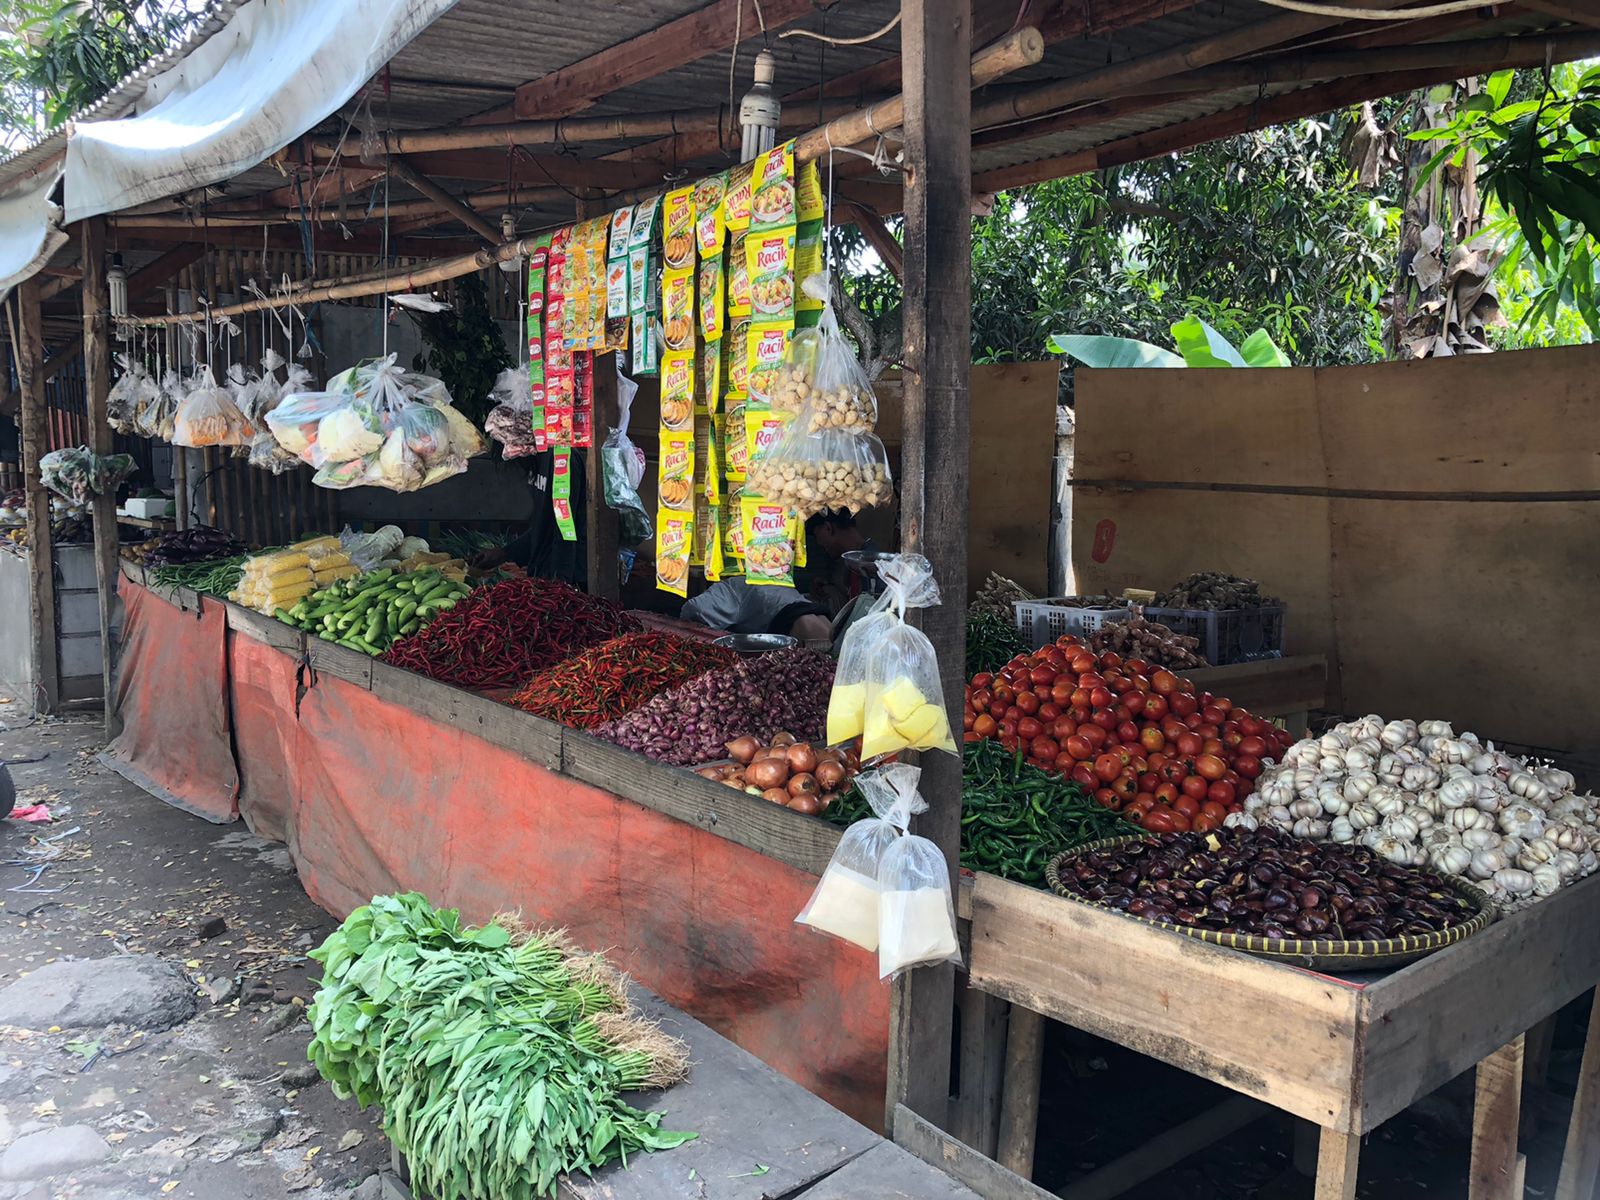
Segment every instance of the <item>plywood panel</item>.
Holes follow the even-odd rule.
[[[1600,671],[1600,637],[1593,623],[1582,618],[1553,625],[1543,620],[1544,598],[1567,597],[1576,603],[1600,589],[1600,555],[1596,555],[1600,503],[1402,502],[1340,499],[1331,503],[1338,639],[1344,702],[1349,711],[1446,719],[1490,737],[1555,749],[1594,749],[1593,680]],[[1525,699],[1532,688],[1540,690],[1537,706]]]
[[[1079,372],[1076,377],[1078,427],[1074,477],[1083,480],[1127,480],[1290,487],[1321,487],[1327,484],[1316,407],[1316,375],[1311,369],[1260,370],[1112,369]]]
[[[1600,425],[1600,391],[1593,385],[1600,368],[1600,346],[1568,348],[1318,370],[1315,378],[1330,479],[1340,489],[1391,491],[1480,493],[1600,491],[1600,446],[1591,435]]]

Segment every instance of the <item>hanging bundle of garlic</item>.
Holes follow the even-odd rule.
[[[1600,797],[1577,793],[1571,773],[1506,754],[1468,732],[1459,734],[1445,721],[1387,721],[1370,714],[1293,745],[1280,762],[1263,773],[1243,812],[1228,817],[1228,825],[1273,824],[1310,839],[1361,843],[1389,860],[1462,877],[1489,893],[1502,907],[1515,908],[1545,897],[1600,868]]]

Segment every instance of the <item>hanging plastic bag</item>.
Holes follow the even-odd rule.
[[[878,408],[871,384],[851,342],[845,337],[830,303],[824,307],[815,328],[795,333],[783,364],[773,382],[769,400],[773,410],[796,415],[808,410],[808,432],[820,432],[825,428],[871,432],[876,426]]]
[[[930,607],[941,601],[929,561],[920,555],[896,555],[880,560],[876,567],[886,589],[869,614],[850,627],[842,645],[827,717],[827,739],[833,745],[861,735],[863,761],[908,749],[957,751],[948,722],[935,652],[925,634],[904,622],[906,609]]]
[[[485,427],[490,437],[502,445],[502,454],[505,459],[528,456],[539,450],[532,421],[534,404],[531,381],[527,365],[505,368],[497,378],[489,396],[496,404],[485,419]]]
[[[619,415],[616,427],[608,434],[601,451],[605,502],[621,515],[623,542],[636,544],[654,537],[653,523],[638,493],[645,469],[645,458],[627,436],[631,405],[637,393],[638,384],[618,369],[618,393]]]
[[[941,849],[929,839],[904,832],[883,850],[877,878],[879,890],[879,956],[880,978],[891,978],[906,970],[946,962],[961,963],[948,863]],[[911,812],[924,811],[927,806],[916,789],[921,769],[897,764],[887,770],[895,772],[894,785],[912,796]]]
[[[209,367],[201,367],[196,374],[194,383],[177,409],[172,440],[174,445],[189,447],[247,444],[254,436],[255,430],[240,412],[227,388],[217,385]]]
[[[278,401],[266,416],[267,426],[280,446],[287,452],[312,465],[318,465],[316,446],[321,421],[346,403],[347,398],[342,392],[303,390],[289,391],[287,384]],[[310,384],[310,374],[305,370],[305,383]],[[291,368],[291,380],[295,375],[295,368]]]
[[[749,468],[749,483],[768,501],[796,509],[802,520],[822,511],[847,509],[853,514],[864,508],[887,504],[894,496],[886,450],[874,432],[830,430],[820,433],[808,433],[804,413]]]
[[[85,446],[49,452],[39,460],[41,484],[57,495],[80,504],[87,503],[96,496],[113,493],[136,467],[132,457],[126,454],[98,455]]]
[[[177,371],[167,370],[158,387],[143,394],[134,414],[135,431],[144,436],[170,442],[173,436],[177,408],[187,390]]]
[[[901,763],[861,774],[854,782],[876,815],[856,821],[847,828],[809,901],[794,921],[855,944],[870,952],[880,949],[880,870],[886,851],[900,839],[912,816],[928,807],[915,788],[921,771]]]
[[[109,391],[107,398],[107,421],[116,432],[127,434],[140,432],[136,416],[159,390],[159,385],[151,377],[142,362],[119,354],[116,359],[123,366],[123,374]]]

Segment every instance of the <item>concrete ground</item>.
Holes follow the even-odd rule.
[[[335,923],[301,891],[285,847],[253,838],[242,825],[216,826],[167,806],[98,764],[99,718],[31,723],[20,704],[0,703],[0,759],[42,759],[11,766],[22,804],[47,802],[55,819],[47,826],[0,820],[0,990],[52,963],[127,954],[157,956],[174,969],[158,982],[195,998],[195,1016],[163,1031],[130,1025],[53,1027],[59,1011],[94,1020],[93,979],[66,981],[73,1005],[54,1007],[38,979],[28,993],[0,998],[0,1200],[173,1198],[252,1200],[345,1196],[389,1159],[374,1113],[335,1098],[307,1062],[304,1007],[314,993],[308,949],[320,943]],[[137,1022],[145,994],[140,989],[119,1016]],[[125,982],[113,982],[124,1001],[131,995]]]

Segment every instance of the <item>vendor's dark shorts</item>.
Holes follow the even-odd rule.
[[[768,632],[772,634],[789,635],[796,620],[807,615],[829,616],[826,608],[811,602],[797,602],[784,608],[777,613],[769,624]]]

